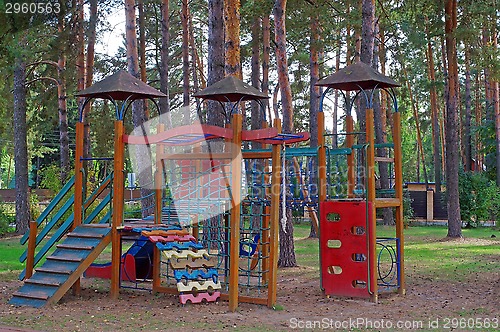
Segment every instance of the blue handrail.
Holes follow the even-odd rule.
[[[34,259],[34,267],[47,253],[69,230],[73,224],[74,220],[74,211],[65,220],[37,253]],[[38,235],[36,239],[36,245],[40,244],[42,241],[70,209],[74,204],[74,194],[68,198],[64,204],[56,213]],[[63,188],[45,210],[37,221],[38,224],[42,223],[54,209],[62,200],[74,185],[74,176]],[[106,196],[102,200],[83,221],[84,224],[92,223],[97,217],[111,202],[112,190],[110,190]],[[94,190],[87,200],[84,202],[84,206],[90,206],[104,189],[104,187],[110,184],[110,180],[114,177],[111,172],[98,188]],[[98,223],[106,223],[111,219],[112,209],[110,205],[109,210]],[[27,257],[27,250],[25,250],[20,258],[20,262],[24,262]],[[21,280],[25,278],[26,271],[24,269],[18,278]],[[29,233],[24,234],[27,240]]]
[[[62,199],[70,190],[73,186],[75,182],[75,177],[73,176],[63,187],[58,194],[54,197],[50,203],[40,215],[37,219],[36,221],[38,226],[39,225],[48,217],[48,216],[52,211],[59,203]],[[25,244],[29,237],[29,230],[28,230],[21,239],[20,242],[21,244]]]

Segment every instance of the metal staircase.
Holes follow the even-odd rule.
[[[80,225],[70,232],[62,243],[56,245],[57,249],[49,256],[41,267],[35,269],[33,276],[25,281],[24,285],[15,293],[9,303],[13,305],[22,306],[42,307],[47,304],[52,304],[58,302],[81,276],[84,272],[106,247],[110,243],[111,237],[110,227],[106,225]]]

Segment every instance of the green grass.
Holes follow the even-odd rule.
[[[445,239],[447,234],[447,228],[438,226],[422,226],[418,227],[411,227],[404,230],[405,240],[405,262],[407,266],[414,265],[416,273],[436,279],[444,279],[462,280],[472,273],[500,272],[500,254],[500,232],[497,228],[485,227],[462,230],[464,239],[451,241]],[[305,224],[300,224],[294,226],[295,247],[298,265],[319,270],[318,240],[308,238],[310,226]],[[395,228],[387,226],[377,226],[377,237],[395,237]],[[492,235],[497,236],[492,239]]]
[[[0,260],[0,273],[4,272],[15,271],[19,271],[24,269],[24,264],[19,262],[19,258],[26,248],[25,246],[21,246],[19,242],[19,236],[14,238],[8,238],[0,240],[0,251],[2,254],[2,260]]]

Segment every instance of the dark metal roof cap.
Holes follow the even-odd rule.
[[[233,76],[229,76],[194,94],[195,97],[223,102],[234,102],[250,100],[257,100],[270,98],[268,95],[247,84]]]
[[[325,86],[340,90],[350,91],[355,90],[368,90],[378,88],[384,88],[399,87],[401,85],[392,79],[378,72],[368,65],[362,62],[358,62],[348,66],[325,78],[320,80],[315,84],[318,86]]]
[[[124,70],[121,70],[113,74],[74,95],[81,97],[103,98],[107,99],[110,97],[116,100],[124,100],[131,96],[134,99],[159,98],[166,97],[166,95],[136,78]]]

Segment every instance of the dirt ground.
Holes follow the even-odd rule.
[[[437,276],[432,277],[419,272],[418,266],[408,263],[406,267],[407,293],[404,297],[395,293],[382,295],[376,305],[366,300],[343,298],[327,298],[321,293],[318,274],[310,268],[303,267],[280,269],[278,281],[278,306],[274,309],[256,305],[241,304],[235,313],[228,312],[227,302],[221,301],[209,304],[189,304],[182,307],[177,296],[164,294],[152,294],[147,291],[122,290],[120,300],[112,301],[109,297],[107,284],[93,279],[83,279],[81,298],[68,294],[55,306],[39,309],[14,307],[7,304],[13,292],[21,286],[21,281],[0,282],[0,326],[8,326],[41,331],[280,331],[314,328],[318,329],[391,331],[412,330],[427,331],[500,330],[500,277],[497,272],[465,275],[460,282],[444,280]]]

